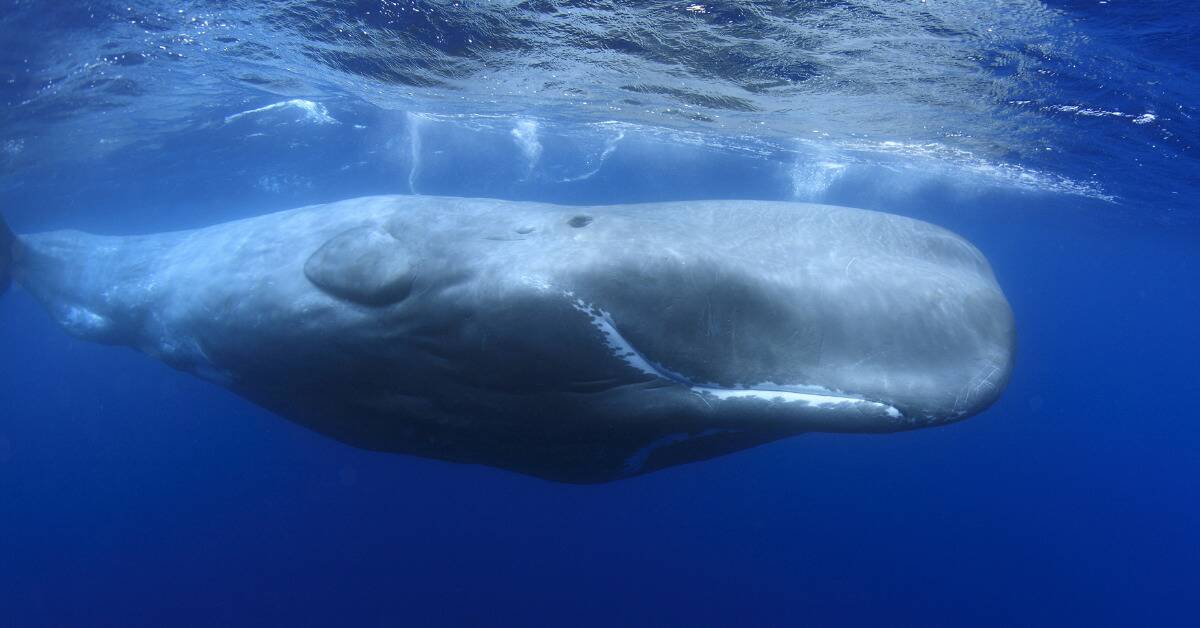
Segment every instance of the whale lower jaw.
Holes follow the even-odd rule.
[[[881,413],[890,419],[900,421],[904,419],[904,415],[895,407],[885,403],[847,395],[840,395],[833,391],[823,392],[805,392],[780,388],[754,386],[741,388],[725,388],[696,385],[692,384],[691,390],[703,396],[710,396],[723,401],[740,399],[764,401],[783,404],[800,404],[826,410],[846,410],[867,411],[872,414]],[[813,389],[810,385],[805,389]]]
[[[593,326],[601,332],[614,355],[632,367],[644,373],[685,387],[707,400],[759,402],[789,406],[798,405],[806,409],[830,412],[853,412],[856,417],[869,416],[879,417],[892,424],[906,422],[906,416],[894,406],[881,402],[812,385],[784,385],[767,382],[749,386],[729,388],[695,382],[682,374],[671,370],[650,360],[644,355],[617,330],[615,322],[607,312],[574,297],[572,293],[565,294],[572,299],[572,306],[589,317]]]

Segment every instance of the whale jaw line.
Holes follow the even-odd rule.
[[[569,292],[564,295],[571,298],[573,307],[587,315],[594,327],[602,333],[611,352],[631,367],[643,373],[684,387],[707,401],[766,403],[789,410],[796,406],[806,411],[819,413],[852,411],[856,416],[882,417],[888,427],[899,427],[909,422],[907,418],[898,408],[886,403],[813,385],[784,385],[766,382],[748,386],[723,387],[712,384],[695,382],[686,376],[650,360],[619,332],[613,319],[606,311],[586,303]]]

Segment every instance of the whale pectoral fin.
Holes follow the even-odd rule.
[[[8,288],[11,282],[12,266],[17,240],[15,236],[9,228],[2,217],[0,217],[0,294],[3,294]]]
[[[395,303],[404,299],[411,289],[413,270],[412,258],[399,242],[384,229],[374,226],[365,226],[352,229],[333,237],[308,258],[304,268],[305,276],[320,289],[336,297],[366,305],[379,306]]]

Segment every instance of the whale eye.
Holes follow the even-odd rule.
[[[580,228],[585,227],[592,223],[594,219],[590,216],[586,215],[577,215],[568,221],[569,226],[576,228]]]
[[[310,281],[327,293],[342,299],[372,306],[388,305],[403,300],[411,289],[413,260],[395,238],[381,228],[370,226],[357,228],[341,233],[328,241],[307,260],[304,271]]]
[[[516,233],[524,235],[529,234],[536,230],[534,226],[528,225],[524,225],[515,229]]]

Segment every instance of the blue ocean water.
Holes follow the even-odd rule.
[[[1013,307],[1019,330],[1018,364],[1007,393],[984,414],[951,426],[892,435],[805,435],[716,459],[596,487],[559,485],[492,469],[360,451],[324,438],[131,350],[84,343],[64,334],[20,287],[0,296],[0,626],[347,625],[1194,626],[1200,545],[1198,384],[1200,80],[1200,12],[1183,1],[992,2],[851,0],[714,2],[281,0],[62,2],[2,0],[0,4],[0,210],[17,233],[69,228],[121,235],[190,228],[307,204],[380,193],[459,195],[583,204],[732,197],[814,201],[883,210],[928,220],[964,235],[986,253]]]

